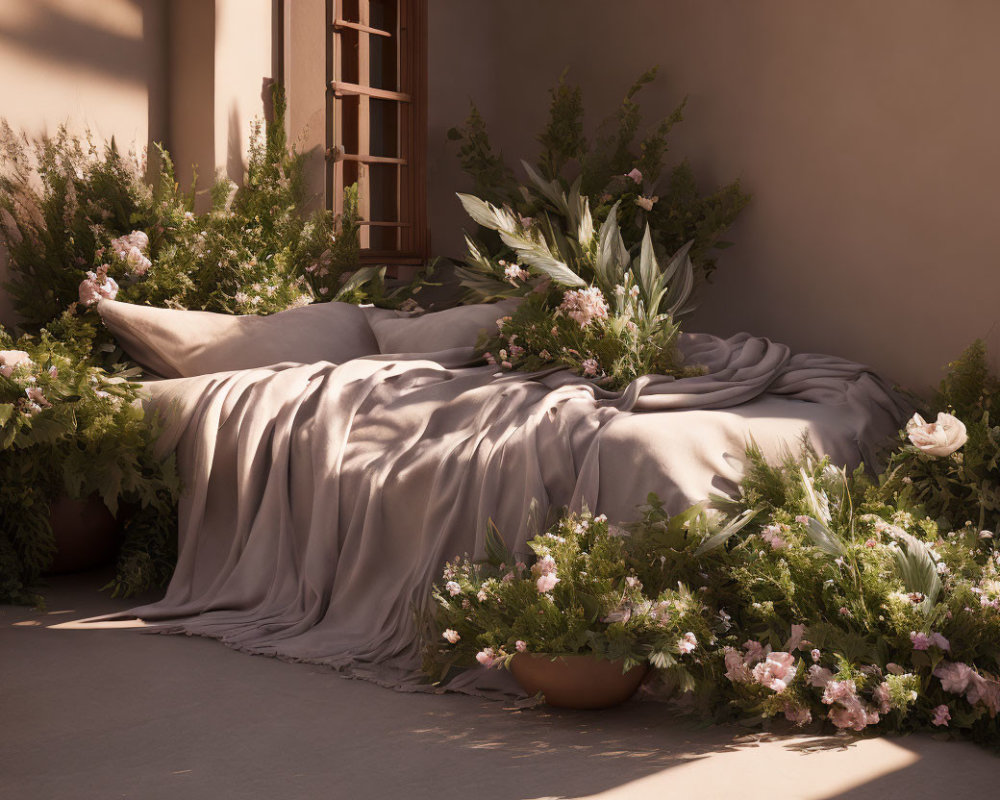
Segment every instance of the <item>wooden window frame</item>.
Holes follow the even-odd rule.
[[[346,175],[348,185],[356,178],[359,190],[359,213],[362,228],[361,257],[362,264],[413,265],[425,263],[430,252],[427,226],[426,145],[427,129],[427,0],[396,0],[397,18],[396,31],[380,30],[370,24],[370,0],[327,0],[326,193],[328,206],[336,215],[342,212]],[[387,101],[398,104],[396,156],[371,154],[370,101]],[[372,36],[396,40],[396,90],[370,86],[370,45]],[[371,166],[395,166],[395,219],[371,220]],[[397,247],[376,249],[371,246],[372,231],[377,228],[397,229]],[[345,44],[356,39],[357,74],[352,81],[344,78]],[[345,3],[357,4],[358,20],[344,17]],[[350,110],[345,98],[356,98],[357,110]],[[357,146],[351,149],[344,145],[349,138]]]

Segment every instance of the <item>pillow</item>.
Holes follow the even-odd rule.
[[[474,347],[481,331],[496,332],[496,321],[500,318],[511,314],[517,307],[519,300],[507,300],[493,304],[482,304],[463,306],[416,316],[401,316],[387,313],[381,309],[368,309],[370,325],[378,342],[380,353],[429,353],[463,347]]]
[[[259,367],[286,361],[305,363],[328,361],[339,364],[354,358],[378,353],[378,344],[362,308],[337,301],[290,309],[270,316],[238,315],[148,307],[104,299],[97,306],[104,322],[130,357],[144,367],[166,378],[190,377],[209,373]]]

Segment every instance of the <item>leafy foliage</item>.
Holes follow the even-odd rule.
[[[436,638],[426,644],[425,669],[436,677],[444,677],[453,667],[479,663],[506,665],[519,651],[555,655],[590,654],[600,658],[624,661],[623,670],[650,659],[683,685],[690,684],[688,669],[699,639],[708,633],[697,596],[671,578],[657,583],[641,583],[630,568],[629,544],[622,531],[609,527],[606,517],[585,513],[564,516],[555,526],[528,542],[531,552],[525,564],[503,546],[488,546],[489,560],[477,563],[464,556],[445,566],[442,584],[434,587],[433,629]]]
[[[138,304],[244,314],[268,314],[318,300],[379,301],[390,306],[403,300],[407,292],[386,290],[383,269],[359,269],[359,234],[356,186],[346,189],[343,215],[334,221],[329,211],[307,212],[302,155],[287,143],[284,127],[285,103],[281,90],[275,89],[273,119],[266,125],[253,123],[246,174],[242,187],[220,178],[210,187],[211,207],[203,213],[195,212],[195,192],[179,190],[170,153],[158,147],[153,170],[133,153],[123,154],[113,140],[102,149],[61,129],[55,136],[31,140],[15,133],[5,122],[0,127],[0,242],[9,250],[11,279],[8,289],[25,330],[36,332],[46,325],[55,333],[78,340],[88,331],[95,335],[94,349],[101,352],[114,349],[85,294],[88,277],[107,289],[101,294]],[[102,359],[108,367],[120,354]]]
[[[588,145],[583,126],[584,110],[581,89],[566,84],[565,74],[551,91],[550,118],[537,138],[542,149],[534,168],[522,162],[529,181],[522,186],[490,141],[483,118],[474,104],[463,127],[450,129],[448,137],[458,143],[458,156],[463,170],[473,179],[473,194],[498,208],[507,208],[513,219],[538,220],[538,229],[575,230],[568,217],[577,204],[562,207],[553,195],[570,190],[576,179],[577,192],[587,199],[594,223],[600,226],[614,210],[626,250],[636,255],[647,228],[652,231],[654,250],[661,259],[690,243],[696,284],[709,277],[716,267],[715,251],[729,245],[721,237],[750,199],[736,181],[705,196],[700,195],[691,165],[682,161],[661,181],[671,128],[682,120],[683,103],[640,138],[642,114],[635,96],[657,76],[655,68],[642,75],[628,90],[620,108],[600,125],[593,149]],[[511,242],[486,232],[480,239],[469,239],[469,263],[474,273],[459,272],[471,297],[482,299],[510,293],[502,280],[483,281],[484,271],[474,269],[480,259],[511,261],[514,255]],[[555,193],[547,191],[535,175],[555,187]]]
[[[970,524],[978,530],[1000,531],[1000,392],[1000,381],[991,371],[986,347],[982,341],[976,341],[954,362],[949,365],[948,372],[932,402],[933,409],[951,413],[964,423],[968,439],[961,449],[944,458],[928,455],[907,441],[905,432],[900,433],[901,445],[894,455],[887,474],[887,490],[898,494],[909,502],[922,504],[928,513],[944,527],[957,528]]]
[[[533,183],[546,198],[553,213],[542,222],[518,218],[510,210],[469,195],[458,195],[471,217],[483,227],[497,232],[519,261],[513,263],[485,256],[470,239],[470,267],[459,274],[484,283],[504,278],[515,293],[530,290],[530,294],[496,336],[480,343],[488,361],[501,367],[534,370],[557,366],[567,367],[612,388],[621,388],[643,374],[688,375],[676,346],[679,326],[674,319],[690,309],[689,300],[694,284],[694,272],[689,253],[691,242],[680,249],[662,269],[657,259],[650,230],[647,226],[638,254],[632,259],[619,230],[616,204],[598,230],[594,224],[588,197],[581,195],[579,178],[567,194],[556,181],[546,180],[524,164]]]
[[[159,423],[144,413],[136,385],[128,381],[129,373],[108,374],[97,367],[87,366],[72,349],[58,342],[45,330],[38,339],[25,336],[16,342],[0,328],[0,602],[38,602],[32,588],[55,555],[49,504],[61,495],[80,500],[96,494],[113,514],[127,506],[129,512],[118,573],[112,584],[117,594],[129,594],[166,580],[172,568],[176,544],[175,502],[180,488],[172,455],[160,455],[154,447]]]

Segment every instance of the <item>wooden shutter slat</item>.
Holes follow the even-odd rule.
[[[404,103],[411,103],[413,98],[410,94],[340,81],[332,81],[330,85],[336,97],[349,96],[355,96],[388,100]]]
[[[393,33],[375,27],[342,19],[336,19],[333,24],[334,29],[338,31],[347,28],[374,35],[391,38]]]

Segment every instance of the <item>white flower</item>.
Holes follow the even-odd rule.
[[[906,425],[906,431],[912,444],[929,455],[939,457],[947,456],[961,448],[968,439],[965,424],[952,415],[940,411],[935,422],[931,423],[926,422],[920,414],[915,414]]]
[[[461,593],[461,586],[457,582],[453,581],[449,581],[445,584],[445,588],[451,596],[455,596]]]
[[[583,376],[590,377],[596,376],[599,370],[599,364],[594,358],[588,358],[581,363],[581,367],[583,371]]]
[[[33,364],[27,352],[19,350],[4,350],[0,352],[0,375],[10,378],[17,367],[22,366],[29,369]]]
[[[458,632],[452,629],[446,629],[442,634],[443,638],[451,644],[455,644],[459,641],[461,637]]]
[[[647,212],[651,211],[654,204],[659,200],[658,196],[649,197],[641,196],[636,198],[635,204]]]
[[[488,596],[484,589],[480,589],[477,595],[477,599],[481,602],[487,602]]]
[[[560,580],[554,573],[542,574],[537,580],[536,585],[537,591],[541,594],[551,591]]]
[[[697,645],[697,640],[693,632],[686,632],[677,644],[679,653],[682,655],[688,654],[694,651]]]

